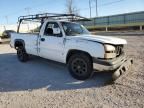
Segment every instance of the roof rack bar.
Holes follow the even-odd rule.
[[[24,16],[20,16],[18,19],[18,21],[26,20],[31,19],[31,20],[38,19],[42,20],[43,19],[49,18],[53,18],[60,19],[58,18],[64,19],[68,19],[72,21],[80,19],[84,19],[88,21],[90,21],[90,19],[77,15],[73,14],[65,14],[51,13],[46,13],[42,14],[30,15]]]

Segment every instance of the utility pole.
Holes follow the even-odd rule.
[[[96,4],[96,17],[98,17],[98,4],[97,0],[95,0]]]
[[[27,15],[30,15],[30,10],[32,9],[28,7],[26,9],[25,7],[25,11],[29,14]],[[27,32],[31,31],[30,30],[30,22],[28,22],[27,25],[28,29]]]
[[[8,25],[8,16],[5,16],[5,18]]]
[[[2,20],[0,15],[0,22],[1,20],[0,25],[2,25]]]
[[[89,0],[89,4],[90,12],[90,19],[91,17],[91,0]]]

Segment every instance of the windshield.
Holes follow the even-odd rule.
[[[66,35],[69,36],[76,36],[82,34],[90,34],[88,30],[83,26],[79,24],[70,22],[61,22],[64,29]]]

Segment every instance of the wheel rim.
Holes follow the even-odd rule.
[[[87,64],[83,59],[77,58],[73,60],[72,63],[72,71],[76,74],[80,76],[82,76],[86,74],[87,72]]]

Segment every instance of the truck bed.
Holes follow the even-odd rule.
[[[25,43],[26,45],[30,43],[36,39],[39,34],[37,33],[11,33],[11,38],[10,43],[11,47],[15,48],[14,47],[15,40],[22,39]]]

